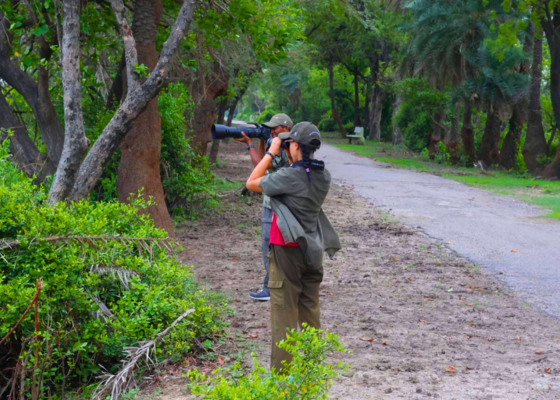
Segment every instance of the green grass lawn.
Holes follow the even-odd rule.
[[[483,171],[474,168],[456,167],[431,161],[426,159],[419,155],[411,152],[402,146],[393,147],[390,143],[367,142],[365,146],[359,145],[348,145],[346,140],[327,137],[326,141],[341,149],[372,158],[377,161],[391,163],[403,168],[413,169],[449,178],[471,186],[482,188],[501,194],[510,195],[526,202],[540,206],[551,211],[546,217],[560,219],[560,182],[523,177],[519,177],[512,173],[497,171]]]

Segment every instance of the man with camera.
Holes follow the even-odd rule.
[[[271,140],[284,132],[289,132],[293,125],[292,119],[285,114],[276,114],[267,122],[262,124],[270,129],[270,139],[267,141],[260,138],[259,151],[257,152],[250,138],[243,132],[241,138],[235,140],[246,145],[250,155],[253,166],[256,167],[261,161],[270,145]],[[270,301],[270,294],[268,286],[269,274],[269,270],[268,253],[270,237],[270,231],[272,220],[272,211],[269,197],[263,194],[262,214],[261,223],[261,234],[263,261],[266,273],[263,283],[263,288],[255,293],[250,293],[249,298],[260,301]],[[272,161],[272,168],[267,171],[267,173],[272,173],[285,165],[289,164],[289,159],[286,151],[282,151],[279,155],[275,156]]]

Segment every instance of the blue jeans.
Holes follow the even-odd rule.
[[[268,208],[262,207],[261,230],[262,254],[264,267],[266,272],[265,277],[263,283],[263,288],[268,290],[269,272],[268,252],[270,244],[270,233],[272,218],[272,210]]]

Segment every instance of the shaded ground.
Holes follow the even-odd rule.
[[[337,380],[330,393],[333,398],[348,399],[560,399],[560,322],[547,317],[532,306],[524,303],[490,275],[456,255],[443,244],[435,242],[423,233],[402,226],[389,215],[376,209],[356,194],[351,186],[333,187],[324,208],[341,237],[344,250],[325,265],[325,280],[321,291],[323,327],[337,333],[352,353],[341,358],[351,365],[351,371]],[[188,224],[178,231],[185,249],[181,259],[193,266],[197,277],[213,288],[229,294],[236,313],[231,320],[231,336],[215,352],[229,362],[243,349],[256,352],[260,361],[268,362],[270,351],[269,304],[250,301],[247,293],[259,287],[263,276],[260,260],[260,198],[246,199],[227,193],[223,199],[227,204],[222,213]],[[226,165],[217,174],[233,181],[244,179],[250,174],[249,160],[243,147],[234,143],[221,148]],[[177,375],[182,367],[170,369],[160,384],[145,390],[142,398],[187,399],[184,383]],[[219,362],[214,361],[202,366],[209,370]]]

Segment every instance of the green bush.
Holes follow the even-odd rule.
[[[182,219],[188,216],[193,217],[197,215],[199,210],[215,205],[215,194],[212,188],[214,176],[210,169],[208,158],[194,153],[189,144],[189,139],[185,139],[185,120],[184,116],[185,110],[192,111],[193,105],[188,92],[182,84],[175,84],[160,95],[158,102],[162,120],[162,145],[160,165],[161,169],[161,179],[169,212],[176,218]]]
[[[275,115],[282,112],[278,111],[269,106],[267,106],[260,114],[256,119],[255,122],[259,123],[263,123],[267,122]]]
[[[322,333],[314,328],[306,328],[304,323],[304,328],[300,333],[293,329],[285,341],[279,342],[278,346],[293,355],[293,360],[281,374],[274,370],[270,371],[260,365],[253,354],[254,369],[246,376],[242,370],[240,364],[235,364],[231,370],[217,370],[215,377],[208,377],[195,370],[188,374],[192,382],[189,386],[193,394],[199,395],[203,399],[227,400],[280,399],[326,399],[334,377],[341,371],[347,368],[340,362],[332,364],[326,361],[327,357],[335,352],[346,352],[337,336],[331,333]]]
[[[333,132],[338,131],[338,126],[336,122],[333,118],[323,118],[319,123],[318,127],[321,132]]]
[[[428,146],[428,142],[433,129],[433,122],[432,117],[437,110],[443,110],[446,100],[446,94],[432,90],[424,79],[410,78],[400,82],[397,90],[399,90],[403,100],[393,122],[397,124],[401,130],[405,144],[411,151],[420,152]]]
[[[204,291],[195,281],[189,267],[183,265],[175,259],[165,240],[166,232],[154,227],[148,216],[138,214],[138,208],[147,206],[139,201],[131,206],[114,202],[81,202],[48,206],[45,188],[38,188],[9,162],[6,140],[0,147],[0,305],[0,338],[4,337],[23,315],[35,292],[35,282],[41,277],[44,287],[40,294],[38,318],[40,332],[36,336],[33,309],[25,318],[8,340],[0,346],[0,362],[4,372],[0,376],[0,388],[5,386],[17,363],[19,374],[24,376],[16,382],[23,381],[25,394],[35,382],[41,389],[40,398],[58,398],[63,391],[80,391],[95,383],[95,376],[103,367],[112,374],[117,370],[125,348],[153,338],[187,310],[194,308],[195,312],[179,323],[157,347],[156,359],[177,358],[191,350],[195,338],[207,340],[223,330],[224,324],[220,320],[225,301]]]

